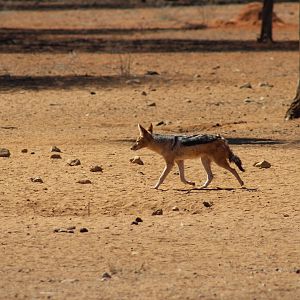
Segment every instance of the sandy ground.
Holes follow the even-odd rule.
[[[117,11],[101,10],[30,12],[1,12],[1,28],[27,28],[1,48],[0,63],[1,78],[0,125],[1,147],[10,149],[10,158],[1,158],[0,191],[1,238],[0,245],[0,299],[296,299],[300,297],[299,207],[300,121],[284,122],[284,115],[295,93],[298,73],[298,53],[283,43],[297,40],[298,4],[276,4],[277,13],[288,25],[275,27],[274,37],[283,48],[247,48],[245,41],[255,40],[260,28],[254,26],[210,28],[195,30],[181,30],[187,22],[201,23],[224,18],[230,19],[239,12],[240,6],[196,8],[172,8]],[[229,139],[233,151],[240,156],[246,169],[241,175],[246,187],[241,189],[233,176],[214,165],[215,178],[208,190],[193,189],[182,184],[175,168],[158,191],[152,188],[164,166],[163,159],[146,149],[134,154],[129,148],[138,134],[137,123],[155,125],[164,120],[165,125],[153,127],[159,133],[219,133]],[[174,45],[184,39],[188,41],[209,40],[216,45],[222,40],[236,40],[240,44],[226,44],[226,51],[215,51],[207,48],[197,52],[186,43],[187,50],[176,48],[169,52],[157,46],[156,41],[165,39]],[[141,49],[119,54],[118,49],[104,51],[84,50],[85,45],[92,42],[95,37],[105,42],[118,41],[140,40]],[[62,29],[89,29],[97,28],[135,29],[131,32],[84,34],[77,32],[60,35],[55,32],[43,34],[40,29]],[[199,160],[185,162],[187,177],[196,181],[198,188],[206,178]],[[53,144],[62,149],[61,159],[50,159]],[[268,169],[258,169],[252,164],[265,159],[273,165]],[[145,165],[131,164],[128,160],[138,153]],[[143,51],[144,39],[152,42],[153,52]],[[103,173],[89,172],[92,165],[102,165]],[[82,165],[70,167],[66,161],[79,158]],[[53,232],[56,228],[76,227],[72,232]],[[141,32],[141,28],[170,28],[166,31],[160,30]],[[73,48],[73,39],[80,37],[79,50]],[[56,51],[55,44],[60,38],[63,44],[61,51]],[[156,70],[159,76],[144,76],[148,70]],[[33,183],[30,178],[42,177],[43,183]],[[163,215],[151,216],[156,209],[163,209]],[[130,224],[139,216],[143,221],[137,225]],[[78,184],[81,179],[89,179],[92,184]],[[239,88],[248,81],[253,88]],[[43,49],[42,39],[52,47]],[[120,76],[121,72],[130,73],[131,77]],[[33,35],[28,33],[29,29],[38,30]],[[102,278],[106,271],[112,278]],[[87,228],[89,232],[81,233],[80,228]],[[272,86],[259,86],[266,81]],[[213,205],[205,208],[203,201]]]

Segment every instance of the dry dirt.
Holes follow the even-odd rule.
[[[285,122],[283,116],[295,94],[298,71],[297,32],[298,8],[296,4],[276,4],[275,11],[285,24],[274,29],[275,45],[259,46],[255,42],[260,26],[224,26],[190,30],[192,25],[212,23],[217,19],[230,20],[239,13],[241,5],[129,10],[1,11],[0,82],[0,125],[1,147],[10,149],[10,158],[1,158],[0,191],[1,238],[0,243],[0,299],[300,299],[300,206],[300,154],[300,120]],[[246,169],[241,175],[247,188],[240,188],[234,177],[214,165],[215,178],[208,190],[191,189],[181,183],[176,168],[158,191],[152,188],[163,168],[163,159],[145,149],[138,153],[146,164],[137,166],[128,162],[135,154],[129,150],[138,133],[137,124],[156,124],[163,120],[166,125],[156,126],[154,131],[164,133],[219,133],[228,138],[235,153],[240,156]],[[187,177],[196,181],[198,188],[205,177],[200,161],[186,161]],[[54,144],[62,150],[60,161],[50,159],[50,149]],[[271,163],[271,169],[257,169],[253,164],[264,159]],[[67,166],[67,160],[76,158],[81,159],[81,166]],[[102,165],[103,173],[90,173],[90,165]],[[65,228],[75,226],[74,233],[54,232],[56,228]],[[33,183],[30,178],[41,176],[45,183]],[[160,75],[144,76],[148,70],[156,70]],[[163,209],[163,215],[151,216],[155,209]],[[76,182],[87,178],[93,183],[84,185]],[[143,219],[142,223],[131,225],[137,216]],[[248,81],[253,88],[239,88]],[[101,277],[106,272],[112,276],[106,280]],[[261,82],[267,82],[272,86],[262,87]],[[211,203],[212,207],[205,207],[203,201]],[[80,228],[87,228],[89,232],[81,233]]]

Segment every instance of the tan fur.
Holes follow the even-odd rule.
[[[233,157],[239,160],[240,163],[239,168],[244,171],[241,165],[240,159],[234,155],[225,139],[220,137],[216,140],[211,142],[189,146],[182,146],[180,143],[172,145],[169,137],[165,136],[161,136],[160,138],[156,138],[153,134],[153,126],[151,124],[148,130],[144,129],[141,125],[138,124],[140,135],[135,144],[130,148],[133,150],[138,150],[143,148],[147,148],[163,156],[166,162],[165,168],[155,186],[156,189],[162,184],[176,162],[178,167],[181,181],[187,184],[194,185],[196,184],[185,179],[184,172],[184,160],[189,159],[201,158],[202,163],[207,175],[207,179],[201,188],[205,188],[211,183],[213,176],[211,169],[211,162],[215,162],[219,166],[224,168],[233,174],[239,182],[241,186],[244,184],[242,180],[235,169],[231,167],[228,161]]]

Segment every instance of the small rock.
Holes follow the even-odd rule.
[[[76,228],[76,226],[71,226],[67,227],[67,230],[75,230]]]
[[[157,71],[149,70],[147,71],[146,71],[145,75],[149,75],[154,76],[155,75],[159,75],[159,73]]]
[[[127,80],[126,83],[127,84],[139,84],[142,82],[138,79],[129,79],[131,80]]]
[[[79,231],[81,232],[79,233],[84,233],[88,232],[88,229],[84,227],[82,229],[81,227]]]
[[[254,163],[253,167],[254,166],[260,168],[270,168],[271,166],[271,165],[268,161],[264,160],[263,161]]]
[[[172,211],[179,211],[179,208],[176,206],[175,205],[172,209]]]
[[[139,217],[138,216],[135,220],[135,222],[139,223],[144,221]]]
[[[296,274],[300,274],[300,269],[298,269],[294,272],[296,272]]]
[[[141,94],[141,95],[146,96],[147,96],[147,94],[144,90]]]
[[[240,89],[245,88],[250,88],[251,90],[252,86],[251,83],[247,82],[249,83],[245,83],[243,84],[238,88],[242,88]]]
[[[56,230],[55,228],[53,232],[58,233],[67,233],[68,231],[66,229],[62,228],[56,228]]]
[[[41,177],[33,177],[35,178],[30,178],[32,182],[37,183],[43,183],[43,181]]]
[[[61,150],[56,146],[52,146],[50,152],[61,152]]]
[[[213,203],[205,201],[203,201],[203,205],[208,208],[212,206],[213,204]]]
[[[162,209],[158,209],[152,212],[152,216],[161,215],[163,215],[163,210]]]
[[[81,179],[83,180],[78,180],[77,183],[82,184],[91,184],[92,182],[88,179]]]
[[[52,159],[62,159],[61,155],[59,154],[53,154],[49,157]]]
[[[133,225],[138,225],[138,222],[134,221],[130,224]]]
[[[101,166],[95,165],[96,166],[91,166],[90,169],[91,172],[103,172],[103,168]]]
[[[150,107],[155,107],[156,105],[156,103],[155,102],[151,102],[146,105]]]
[[[92,95],[96,95],[96,92],[92,91],[89,93]]]
[[[9,150],[5,148],[1,148],[0,151],[0,157],[10,157],[10,155],[11,155]]]
[[[196,74],[195,73],[194,78],[200,78],[202,76],[200,74]]]
[[[68,229],[62,228],[57,228],[52,231],[55,233],[74,233],[74,229],[70,229],[66,228]]]
[[[81,163],[79,159],[75,159],[71,160],[68,160],[67,164],[70,166],[76,166],[81,165]]]
[[[108,280],[112,278],[110,274],[108,272],[104,272],[102,275],[102,279],[100,280],[104,281]]]
[[[28,149],[24,148],[26,149],[22,149],[21,152],[22,153],[28,153]]]
[[[165,125],[167,124],[163,121],[160,121],[154,125],[158,126]]]
[[[251,99],[252,98],[247,97],[244,99],[244,103],[250,103],[255,101]]]
[[[283,214],[284,217],[289,217],[289,214],[285,214],[287,213]]]
[[[139,156],[135,156],[135,157],[130,159],[130,162],[136,164],[140,165],[144,165],[144,163]]]
[[[271,84],[270,84],[267,82],[261,82],[260,84],[259,82],[259,87],[270,87],[270,88],[275,86]]]

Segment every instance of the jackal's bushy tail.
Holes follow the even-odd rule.
[[[225,145],[226,149],[227,147],[228,158],[230,163],[234,162],[237,166],[242,172],[245,172],[245,170],[242,166],[242,162],[240,158],[236,155],[233,153],[228,144],[228,141],[224,138],[221,139],[224,141]]]
[[[230,162],[234,162],[237,166],[242,172],[245,172],[245,170],[242,166],[242,164],[241,160],[238,156],[234,155],[234,154],[229,148],[229,160]]]

